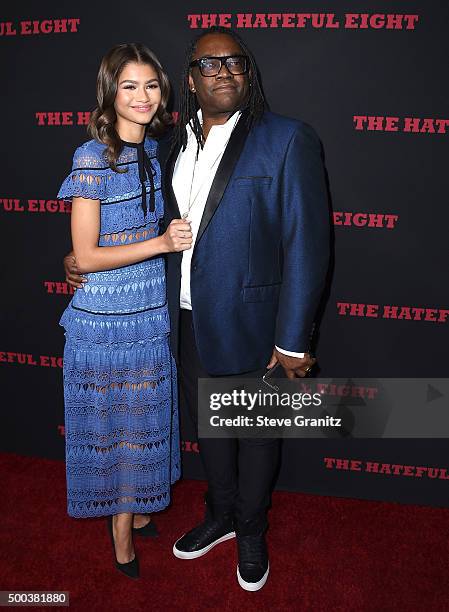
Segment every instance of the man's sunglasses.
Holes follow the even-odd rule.
[[[227,70],[233,75],[239,75],[247,73],[249,66],[248,57],[244,55],[230,55],[232,56],[208,57],[203,57],[193,61],[188,65],[191,67],[198,66],[199,69],[202,76],[207,77],[217,76],[221,70],[222,66],[226,65]]]

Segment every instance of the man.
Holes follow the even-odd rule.
[[[195,248],[167,257],[167,282],[173,351],[179,365],[180,383],[189,412],[197,422],[198,378],[237,375],[259,378],[278,362],[290,378],[306,375],[316,361],[308,354],[315,313],[324,287],[328,263],[329,217],[320,142],[311,128],[303,123],[267,112],[253,56],[237,35],[228,29],[214,27],[198,36],[188,50],[181,89],[180,110],[174,142],[165,167],[166,226],[173,218],[186,217],[191,223]],[[268,507],[279,460],[279,440],[266,439],[200,439],[200,452],[208,482],[205,520],[180,538],[172,548],[176,558],[193,559],[203,555],[216,545],[236,536],[238,551],[237,580],[244,590],[255,591],[263,587],[270,571],[265,537]]]

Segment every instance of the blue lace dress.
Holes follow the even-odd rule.
[[[169,322],[166,298],[164,258],[155,257],[140,263],[106,271],[86,274],[88,281],[83,288],[76,291],[60,322],[65,329],[64,382],[68,515],[75,517],[104,516],[123,512],[149,513],[166,508],[170,499],[170,485],[180,477],[180,461],[176,375],[175,365],[169,347]],[[99,246],[116,246],[151,239],[159,234],[159,220],[163,215],[160,168],[156,159],[157,142],[147,139],[141,145],[125,143],[117,165],[122,172],[118,173],[110,169],[104,155],[105,146],[92,140],[76,149],[71,173],[62,184],[58,197],[69,200],[75,196],[101,200]]]

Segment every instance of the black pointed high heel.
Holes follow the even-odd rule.
[[[139,578],[139,563],[136,553],[133,560],[129,562],[125,563],[119,563],[116,558],[115,545],[113,533],[113,516],[111,515],[107,517],[107,523],[108,529],[111,539],[114,555],[115,561],[115,565],[118,570],[127,576],[131,578],[135,579]]]
[[[154,538],[159,536],[159,532],[155,524],[151,518],[150,521],[142,527],[138,528],[132,527],[133,534],[143,537],[150,537]]]

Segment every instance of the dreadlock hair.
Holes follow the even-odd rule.
[[[190,90],[188,80],[191,69],[190,65],[198,43],[201,38],[210,34],[224,34],[232,37],[242,49],[243,54],[248,57],[249,67],[248,75],[249,81],[249,94],[245,105],[241,110],[248,109],[247,124],[248,129],[255,122],[259,120],[267,106],[261,85],[259,73],[254,57],[249,49],[236,32],[229,28],[217,26],[212,27],[194,37],[188,47],[186,53],[179,94],[179,113],[173,136],[173,148],[180,145],[185,151],[188,135],[186,127],[189,123],[195,135],[199,147],[203,148],[205,140],[201,124],[198,119],[197,113],[199,106],[194,93]]]

